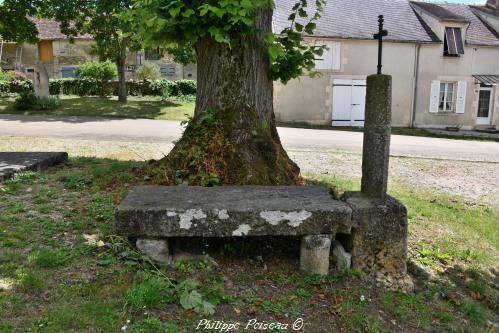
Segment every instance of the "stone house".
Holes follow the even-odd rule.
[[[377,60],[377,41],[373,40],[373,35],[378,29],[377,15],[384,15],[386,29],[390,32],[385,40],[383,52],[383,73],[393,75],[393,125],[404,127],[430,127],[434,128],[457,127],[464,129],[498,126],[499,120],[499,0],[489,0],[485,6],[469,6],[461,4],[439,4],[398,0],[328,0],[314,35],[306,38],[312,44],[329,46],[329,50],[315,63],[321,75],[315,78],[304,77],[292,81],[285,86],[276,82],[275,101],[276,118],[280,121],[339,126],[362,126],[364,121],[365,81],[367,76],[376,72]],[[290,24],[287,19],[295,0],[278,0],[274,21],[274,29],[277,33]]]
[[[69,78],[75,76],[75,68],[88,61],[96,61],[97,57],[92,53],[92,47],[95,43],[92,35],[80,35],[76,37],[72,44],[61,31],[58,23],[53,20],[32,18],[39,31],[39,43],[35,45],[31,44],[19,44],[0,40],[0,60],[1,68],[7,70],[17,70],[25,73],[29,76],[33,73],[36,60],[38,56],[47,69],[50,78]],[[144,50],[137,52],[129,52],[127,59],[127,75],[131,80],[136,69],[146,61],[156,64],[164,78],[175,80],[180,79],[196,79],[196,65],[184,66],[173,62],[167,55],[162,55],[156,50]]]
[[[21,44],[5,41],[0,41],[1,52],[0,61],[2,69],[25,72],[28,76],[34,72],[34,68],[37,57],[46,66],[50,78],[70,77],[74,76],[74,70],[76,65],[96,59],[91,52],[91,48],[94,42],[91,35],[80,35],[75,38],[74,43],[70,43],[68,39],[60,30],[58,23],[47,19],[33,19],[32,20],[37,26],[39,33],[39,40],[38,44]]]

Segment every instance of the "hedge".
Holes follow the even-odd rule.
[[[67,78],[65,79],[58,79],[50,80],[49,90],[51,95],[62,95],[97,96],[102,96],[117,95],[118,87],[118,82],[114,81],[102,82],[89,79],[73,79]],[[154,81],[127,81],[129,96],[174,96],[195,95],[197,90],[196,81],[190,80],[181,80],[177,81],[163,80],[158,80]],[[11,82],[0,81],[0,96],[8,94],[19,93],[26,91],[33,91],[33,85],[31,81],[20,81],[16,80]]]

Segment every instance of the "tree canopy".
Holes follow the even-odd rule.
[[[45,7],[43,0],[5,0],[0,3],[0,35],[1,39],[12,41],[35,43],[38,39],[38,32],[34,23],[29,20],[29,16],[34,16],[42,9]]]
[[[274,8],[275,4],[273,0],[201,0],[187,1],[173,0],[169,1],[157,0],[136,0],[132,10],[123,15],[135,26],[134,30],[144,43],[155,46],[159,45],[172,49],[181,49],[183,55],[190,50],[192,51],[195,44],[202,38],[209,35],[217,42],[235,47],[234,42],[239,43],[247,37],[256,33],[254,25],[255,14],[258,9]],[[299,0],[293,7],[289,17],[290,26],[276,36],[271,33],[266,34],[264,47],[268,49],[271,65],[269,76],[274,80],[279,80],[286,82],[301,75],[305,72],[314,73],[314,58],[323,52],[323,47],[315,47],[305,44],[303,34],[312,34],[316,26],[316,21],[320,18],[325,0],[314,0],[313,15],[309,15],[308,0]]]

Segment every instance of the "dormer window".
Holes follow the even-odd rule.
[[[444,46],[444,56],[458,56],[464,53],[463,41],[461,32],[461,28],[451,27],[445,27]]]

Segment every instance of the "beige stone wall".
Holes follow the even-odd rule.
[[[284,86],[280,83],[275,83],[275,107],[276,117],[279,121],[290,122],[305,122],[315,124],[330,125],[332,116],[332,85],[334,79],[364,79],[370,74],[376,73],[377,65],[377,41],[343,40],[336,40],[341,42],[341,69],[337,71],[320,71],[322,76],[315,78],[303,77],[293,80]],[[384,62],[383,73],[393,75],[393,126],[409,126],[410,122],[413,96],[414,64],[416,46],[414,44],[386,42],[384,48]]]
[[[419,59],[418,82],[414,121],[414,126],[440,128],[448,126],[460,126],[464,129],[475,128],[478,103],[479,86],[472,75],[477,74],[499,74],[499,47],[465,46],[465,54],[459,57],[443,57],[443,43],[438,43],[421,44]],[[306,77],[291,81],[285,87],[280,83],[275,83],[275,111],[277,120],[287,122],[304,122],[312,124],[330,125],[332,112],[331,104],[333,99],[332,86],[334,79],[365,79],[367,75],[375,72],[377,63],[377,46],[375,41],[341,40],[341,71],[320,71],[322,75],[313,79]],[[413,43],[400,43],[388,42],[384,44],[383,73],[393,75],[393,113],[392,122],[393,126],[410,126],[413,110],[415,75],[415,65],[417,45]],[[464,114],[450,113],[429,113],[431,84],[432,80],[449,81],[467,81],[467,94]],[[492,123],[499,126],[499,86],[494,91],[494,99]]]
[[[472,76],[474,74],[499,74],[499,48],[495,47],[491,47],[465,46],[465,54],[459,57],[447,57],[443,56],[443,44],[437,44],[435,45],[425,45],[421,50],[418,89],[417,107],[415,121],[415,127],[432,127],[436,128],[450,126],[462,126],[463,129],[471,129],[475,127],[478,102],[479,85]],[[465,81],[468,83],[467,90],[465,112],[464,114],[450,113],[429,113],[431,82],[433,80],[448,81]],[[497,110],[499,104],[495,102],[495,118],[497,118]]]

